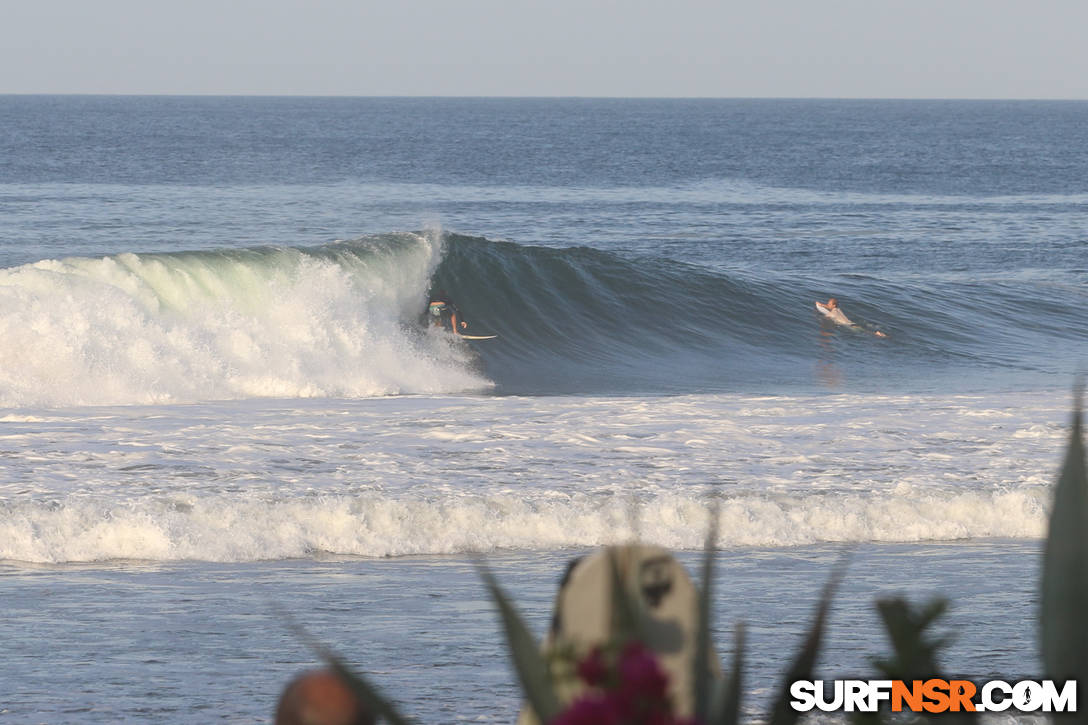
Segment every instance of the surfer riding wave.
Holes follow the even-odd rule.
[[[467,328],[468,324],[445,290],[441,290],[436,294],[432,295],[428,304],[428,313],[432,326],[441,327],[456,334],[462,329]]]
[[[491,334],[480,335],[466,334],[462,331],[468,327],[468,323],[459,309],[445,290],[439,290],[436,294],[432,294],[428,303],[428,310],[427,315],[430,321],[431,326],[452,333],[462,340],[489,340],[498,336]]]

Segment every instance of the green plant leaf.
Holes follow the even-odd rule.
[[[813,623],[792,665],[785,675],[777,697],[773,704],[770,719],[771,725],[792,725],[797,722],[801,714],[790,707],[791,696],[789,690],[792,683],[798,680],[814,680],[812,675],[821,643],[824,628],[834,593],[840,583],[845,570],[845,559],[837,565],[823,590]]]
[[[1061,473],[1056,484],[1043,565],[1040,615],[1041,619],[1041,653],[1047,677],[1061,680],[1076,679],[1088,683],[1088,555],[1088,480],[1086,476],[1082,421],[1083,386],[1079,383],[1076,389],[1071,433]]]
[[[363,675],[352,670],[342,658],[316,639],[303,627],[284,611],[278,613],[286,620],[289,627],[309,647],[346,683],[367,709],[379,718],[383,718],[392,725],[409,725],[412,721],[401,715],[394,705],[380,693],[377,687],[371,684]]]
[[[379,718],[385,720],[392,725],[409,725],[410,721],[403,717],[396,709],[391,702],[382,696],[375,686],[371,684],[360,674],[355,672],[341,659],[330,651],[324,649],[322,656],[331,669],[348,685],[365,706]]]
[[[644,623],[645,619],[641,597],[633,592],[625,583],[621,574],[618,559],[618,549],[610,546],[607,551],[611,583],[611,628],[613,641],[622,643],[630,640],[647,641]]]
[[[697,721],[707,723],[711,707],[712,675],[710,667],[711,637],[711,613],[713,569],[716,552],[717,528],[719,509],[716,501],[711,507],[707,535],[705,543],[698,602],[696,641],[696,647],[693,665],[695,716]]]
[[[894,658],[874,662],[884,676],[891,679],[922,680],[941,676],[937,661],[937,652],[949,643],[950,638],[928,639],[925,631],[947,610],[948,600],[938,597],[919,609],[913,608],[906,599],[901,597],[889,597],[877,601],[876,605],[893,648]]]
[[[745,636],[743,624],[738,624],[735,633],[735,649],[729,676],[725,681],[718,683],[707,720],[703,721],[708,725],[735,725],[739,722],[743,675],[743,659]]]
[[[561,707],[553,685],[547,663],[536,641],[509,599],[504,593],[491,572],[482,563],[477,567],[500,613],[503,627],[515,669],[529,704],[541,723],[548,723],[560,713]]]

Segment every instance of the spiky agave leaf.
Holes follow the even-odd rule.
[[[695,711],[696,721],[707,723],[711,707],[712,679],[710,667],[711,635],[711,613],[713,569],[716,551],[717,527],[719,509],[716,500],[710,507],[710,520],[705,544],[698,603],[695,657],[693,663],[693,674]]]
[[[938,597],[919,608],[913,608],[906,599],[901,597],[891,597],[876,601],[876,605],[893,648],[894,658],[887,660],[874,660],[875,664],[884,676],[894,679],[910,680],[937,677],[940,672],[937,663],[937,652],[949,643],[951,638],[931,639],[927,636],[927,630],[947,610],[948,600]]]
[[[511,657],[521,685],[530,706],[541,723],[549,722],[560,713],[561,707],[553,685],[548,665],[536,641],[509,599],[502,590],[494,576],[484,564],[479,563],[478,570],[499,610]]]
[[[738,624],[735,633],[735,649],[730,672],[727,679],[717,684],[708,714],[707,725],[735,725],[739,722],[743,675],[743,662],[745,637],[743,624]]]
[[[884,678],[909,682],[944,677],[937,661],[937,653],[951,641],[953,637],[932,638],[926,633],[948,608],[948,600],[937,596],[921,607],[914,607],[903,597],[894,597],[879,600],[877,606],[893,648],[894,656],[889,660],[873,660]],[[945,725],[958,725],[962,723],[973,723],[977,721],[973,712],[950,711],[941,715],[940,720]],[[861,713],[853,721],[858,725],[881,722],[879,713],[873,713],[868,717]]]
[[[346,683],[369,711],[375,714],[378,719],[383,719],[392,725],[409,725],[410,721],[401,715],[390,701],[383,697],[375,686],[368,682],[364,676],[351,669],[344,661],[329,650],[325,650],[321,655],[330,668]]]
[[[394,705],[380,693],[377,687],[372,684],[361,674],[356,672],[340,657],[310,634],[305,628],[284,611],[280,611],[280,616],[284,618],[291,630],[317,654],[342,681],[346,683],[367,709],[377,717],[384,719],[392,725],[409,725],[412,721],[401,715]]]
[[[786,673],[778,695],[772,707],[770,719],[771,725],[794,725],[801,715],[790,707],[790,684],[798,680],[814,680],[812,676],[832,598],[845,571],[845,558],[837,566],[823,590],[813,623],[805,638],[804,642],[791,667]]]
[[[1043,565],[1041,601],[1041,652],[1047,677],[1057,679],[1075,679],[1088,683],[1088,531],[1088,480],[1086,476],[1082,421],[1083,384],[1076,389],[1071,434],[1061,473],[1056,484]]]
[[[646,617],[641,597],[632,591],[626,583],[620,569],[619,550],[611,546],[607,551],[610,575],[611,593],[611,619],[612,641],[621,643],[633,640],[644,642],[648,641],[645,625]]]

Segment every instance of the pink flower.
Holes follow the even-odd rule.
[[[569,707],[552,721],[550,725],[622,725],[622,715],[614,698],[601,694],[589,694],[577,700]]]
[[[595,687],[602,686],[605,682],[609,674],[609,668],[599,648],[595,648],[578,664],[577,671],[579,676],[587,685]]]
[[[629,696],[637,696],[642,699],[653,701],[665,701],[668,685],[668,678],[661,669],[654,655],[640,643],[632,642],[624,648],[619,664],[620,681],[623,692]]]
[[[548,725],[699,725],[691,718],[680,719],[673,716],[671,704],[667,696],[668,678],[652,652],[639,642],[631,642],[624,647],[614,665],[599,648],[595,648],[577,664],[578,677],[588,686],[599,689],[589,692],[574,702]]]

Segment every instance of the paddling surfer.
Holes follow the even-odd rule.
[[[836,298],[830,297],[826,303],[817,302],[816,304],[823,314],[836,323],[858,329],[863,329],[847,317],[840,307]],[[873,334],[878,337],[887,338],[886,334],[879,330],[875,330]]]
[[[850,326],[856,326],[843,312],[839,306],[836,298],[832,297],[822,305],[827,308],[825,315],[837,323]]]

